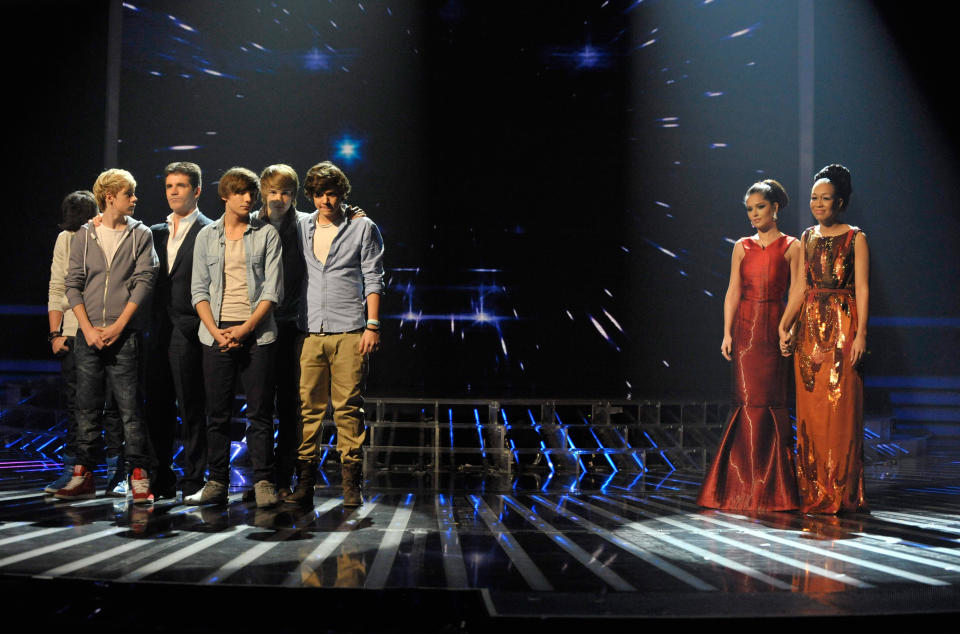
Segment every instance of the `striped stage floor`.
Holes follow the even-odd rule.
[[[575,618],[781,617],[785,615],[823,617],[960,612],[960,462],[955,445],[947,444],[923,457],[870,468],[867,495],[873,512],[836,518],[785,513],[743,514],[701,510],[693,504],[701,475],[693,473],[626,475],[595,481],[550,482],[539,488],[519,486],[505,493],[452,487],[447,491],[370,487],[366,504],[352,512],[343,510],[336,486],[317,488],[313,509],[258,509],[233,490],[228,507],[201,508],[167,500],[147,508],[109,497],[72,503],[55,501],[38,490],[53,472],[45,464],[6,454],[0,462],[0,578],[6,588],[72,588],[75,595],[96,602],[85,587],[120,594],[132,586],[203,597],[204,588],[222,588],[227,597],[254,596],[243,589],[283,591],[303,588],[348,602],[392,592],[405,601],[441,602],[455,622],[460,611],[482,619]]]

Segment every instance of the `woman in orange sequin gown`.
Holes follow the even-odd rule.
[[[747,192],[745,203],[751,223],[758,230],[756,235],[739,239],[734,248],[729,285],[724,304],[724,339],[720,350],[724,357],[733,361],[733,410],[697,500],[703,507],[754,511],[797,509],[798,503],[793,456],[792,428],[787,409],[786,389],[789,371],[788,361],[780,354],[777,328],[784,308],[784,299],[799,261],[799,249],[797,239],[780,233],[776,224],[777,212],[787,206],[787,194],[777,181],[767,180],[753,185]]]
[[[802,511],[833,514],[866,510],[863,480],[863,382],[859,365],[865,352],[869,286],[869,254],[866,239],[860,229],[840,222],[841,213],[847,207],[852,191],[849,172],[840,165],[830,165],[817,174],[810,201],[811,210],[819,224],[804,231],[801,240],[802,282],[793,293],[780,325],[781,346],[784,352],[794,349],[797,402],[797,475]],[[797,327],[791,334],[791,327],[799,312]]]

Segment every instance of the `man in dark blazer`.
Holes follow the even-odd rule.
[[[165,193],[171,212],[166,221],[150,227],[160,263],[154,293],[146,386],[147,420],[157,464],[154,491],[156,497],[175,497],[178,488],[187,496],[203,487],[206,462],[206,436],[204,386],[202,367],[202,345],[198,338],[199,318],[191,303],[191,280],[195,239],[201,228],[213,222],[198,210],[197,201],[201,191],[201,171],[198,165],[188,162],[175,162],[165,167]],[[178,413],[181,420],[180,432],[183,448],[177,459],[184,469],[179,483],[171,468]]]

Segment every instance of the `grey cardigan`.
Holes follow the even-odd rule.
[[[158,258],[154,249],[152,234],[149,228],[140,221],[128,217],[127,226],[119,241],[112,262],[107,264],[105,254],[92,222],[85,225],[76,232],[71,243],[69,266],[65,281],[67,298],[71,309],[82,303],[93,326],[105,327],[111,325],[120,315],[129,301],[141,307],[150,298],[158,268]],[[146,322],[145,312],[137,310],[127,328],[141,329]]]

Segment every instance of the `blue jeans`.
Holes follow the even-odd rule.
[[[135,468],[151,469],[150,458],[151,452],[146,427],[142,419],[139,374],[139,368],[142,356],[140,332],[126,330],[113,345],[98,350],[88,345],[82,332],[75,339],[75,353],[77,387],[76,398],[77,410],[76,463],[91,469],[97,464],[97,457],[100,451],[105,396],[108,392],[112,394],[123,427],[124,443],[124,455],[128,470]]]
[[[64,449],[63,454],[67,456],[76,457],[76,446],[77,420],[76,416],[77,404],[76,337],[71,336],[66,338],[67,351],[60,356],[64,403],[67,414],[67,429],[64,441]],[[121,456],[123,449],[123,432],[122,423],[112,395],[108,390],[103,412],[104,439],[106,444],[106,452],[108,457]]]

